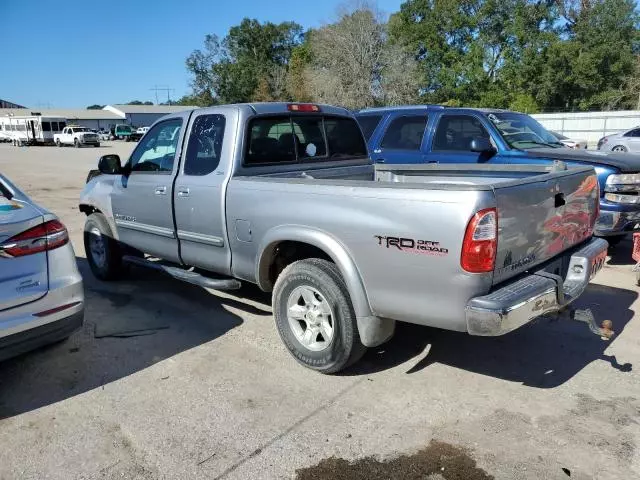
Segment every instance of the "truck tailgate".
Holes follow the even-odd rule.
[[[599,192],[597,178],[593,170],[581,169],[556,173],[546,180],[514,185],[497,185],[494,190],[498,209],[498,238],[496,262],[493,284],[497,284],[546,261],[589,238],[598,215]]]

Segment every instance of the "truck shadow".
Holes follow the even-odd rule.
[[[92,275],[85,258],[77,258],[85,283],[86,306],[85,325],[68,340],[23,355],[0,363],[0,419],[16,415],[78,395],[135,373],[166,359],[216,339],[242,323],[241,318],[227,309],[231,307],[255,314],[269,316],[270,312],[232,299],[214,295],[201,288],[176,281],[156,272],[136,268],[130,280],[107,283],[96,280]],[[103,338],[95,338],[98,332],[108,335]]]
[[[610,257],[607,263],[609,265],[634,265],[636,262],[632,258],[633,243],[632,238],[629,234],[628,236],[617,245],[609,248],[609,252],[608,253]]]
[[[554,388],[566,382],[593,361],[604,361],[620,372],[630,372],[634,366],[627,360],[603,353],[623,330],[634,314],[630,307],[639,295],[633,291],[595,284],[591,284],[575,306],[579,308],[591,308],[598,322],[607,319],[612,319],[616,336],[611,342],[604,341],[590,332],[586,324],[574,321],[541,319],[501,337],[473,337],[463,333],[447,331],[406,324],[398,324],[397,334],[390,342],[368,352],[362,361],[345,373],[349,375],[360,375],[388,369],[407,363],[406,374],[415,374],[436,362],[469,371],[539,388]]]

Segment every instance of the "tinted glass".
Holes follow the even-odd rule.
[[[59,129],[62,130],[66,127],[66,122],[59,122]]]
[[[486,138],[490,140],[490,136],[479,120],[475,117],[464,115],[445,115],[439,121],[434,138],[433,150],[470,151],[470,145],[472,140],[476,138]]]
[[[51,130],[51,124],[52,123],[43,121],[42,124],[42,130],[45,132],[50,132]]]
[[[284,163],[296,162],[295,143],[292,126],[289,117],[263,117],[254,119],[250,123],[249,143],[245,158],[245,164],[250,165]]]
[[[293,126],[295,134],[295,139],[299,159],[311,159],[317,157],[327,157],[326,144],[323,132],[323,121],[322,117],[293,117]]]
[[[388,127],[381,142],[381,148],[390,149],[419,151],[420,149],[427,121],[427,117],[423,115],[414,115],[410,116],[403,116],[395,118]]]
[[[367,141],[370,139],[373,133],[380,122],[382,115],[361,115],[356,117],[358,122]]]
[[[368,155],[367,148],[360,129],[356,121],[352,118],[330,117],[326,117],[324,122],[330,158],[360,157]]]
[[[623,136],[627,137],[640,137],[640,129],[635,129],[628,132]]]
[[[225,117],[222,115],[202,115],[197,117],[192,126],[186,153],[186,157],[184,171],[185,175],[200,176],[206,175],[214,171],[220,162],[220,158],[225,125]]]
[[[172,172],[175,155],[180,135],[181,119],[171,119],[154,126],[136,147],[129,160],[132,172],[150,172],[167,173]]]

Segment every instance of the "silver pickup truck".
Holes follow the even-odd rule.
[[[542,315],[561,310],[579,296],[604,262],[608,243],[591,237],[598,211],[598,182],[591,167],[482,165],[372,165],[359,127],[347,110],[323,105],[273,103],[220,106],[173,114],[156,121],[123,165],[117,155],[102,156],[98,175],[91,174],[80,198],[80,210],[87,215],[84,238],[88,261],[95,276],[106,281],[121,277],[130,263],[158,269],[178,279],[208,288],[224,290],[238,289],[244,280],[272,293],[274,320],[283,342],[295,358],[305,366],[326,373],[337,372],[360,358],[367,347],[379,345],[392,337],[397,320],[484,336],[502,335]]]

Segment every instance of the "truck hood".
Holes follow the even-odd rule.
[[[640,172],[640,155],[625,153],[569,149],[559,148],[537,148],[526,151],[528,157],[539,158],[544,158],[589,164],[607,166],[616,168],[625,173],[631,173]]]

